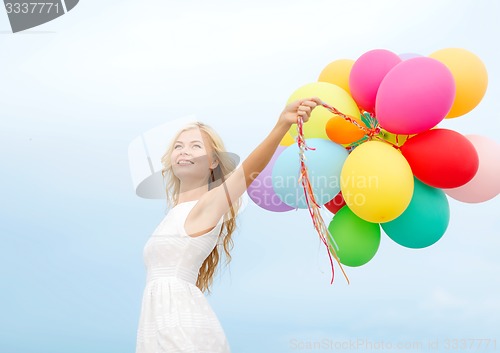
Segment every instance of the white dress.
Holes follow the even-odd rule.
[[[171,209],[157,227],[145,245],[143,254],[147,273],[147,279],[143,296],[136,343],[136,353],[187,353],[229,353],[230,349],[224,332],[216,316],[204,295],[196,285],[199,268],[217,244],[219,234],[223,221],[223,216],[212,231],[197,237],[191,237],[185,232],[184,224],[187,216],[198,200],[194,200],[177,204]]]

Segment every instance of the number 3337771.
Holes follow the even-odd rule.
[[[45,13],[49,14],[50,13],[59,13],[59,3],[49,2],[14,2],[10,3],[4,3],[8,14],[13,13],[20,14],[18,13],[29,14],[33,14],[38,13],[40,14]]]

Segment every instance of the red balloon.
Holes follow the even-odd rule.
[[[331,212],[335,214],[336,213],[344,206],[346,205],[346,204],[341,192],[339,192],[333,199],[324,204],[325,207]]]
[[[432,129],[417,135],[409,139],[401,148],[402,153],[410,165],[413,173],[419,180],[431,186],[438,188],[454,188],[464,185],[472,179],[478,170],[479,160],[476,150],[473,145],[466,137],[455,131],[446,129]]]

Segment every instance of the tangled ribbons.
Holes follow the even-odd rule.
[[[330,261],[332,273],[331,284],[334,280],[334,269],[332,257],[333,256],[342,270],[343,274],[349,284],[349,280],[334,249],[328,244],[328,237],[333,240],[334,245],[338,248],[328,230],[319,211],[320,207],[316,201],[309,178],[308,171],[305,161],[305,150],[314,150],[316,149],[306,145],[303,133],[303,121],[301,117],[298,117],[297,128],[298,133],[297,140],[299,149],[300,161],[300,176],[298,182],[302,184],[308,209],[312,218],[314,227],[318,233],[321,240],[325,246],[326,246]]]
[[[396,144],[392,143],[381,137],[382,130],[378,121],[373,115],[366,111],[361,115],[361,119],[365,126],[362,125],[352,117],[344,114],[334,107],[329,105],[321,100],[321,105],[332,113],[343,118],[357,127],[366,134],[360,139],[351,143],[347,148],[349,150],[367,141],[372,140],[376,140],[384,142],[392,146],[397,149],[399,149],[399,135],[395,134]],[[409,135],[407,135],[405,140],[409,138]]]
[[[362,130],[366,134],[359,140],[351,143],[349,147],[355,147],[360,144],[364,142],[373,138],[383,140],[379,138],[381,132],[381,128],[376,118],[372,114],[365,112],[361,115],[361,119],[365,126],[362,125],[352,117],[344,114],[334,107],[329,105],[322,101],[321,105],[332,113],[343,118],[357,127]]]
[[[303,132],[303,120],[299,115],[297,125],[297,135],[296,140],[299,148],[300,164],[300,174],[298,182],[302,184],[304,191],[305,198],[313,224],[321,240],[326,247],[330,262],[332,271],[331,284],[334,280],[334,267],[332,257],[336,260],[348,284],[350,283],[348,278],[336,253],[335,249],[327,242],[329,238],[338,251],[338,247],[325,224],[320,212],[320,205],[316,201],[310,181],[304,152],[307,150],[315,150],[315,148],[307,146]],[[322,101],[321,105],[332,113],[340,117],[353,124],[364,132],[365,134],[361,139],[350,144],[346,149],[351,149],[368,140],[377,139],[388,143],[397,148],[399,147],[379,137],[381,133],[381,128],[376,118],[369,113],[366,112],[360,117],[364,125],[361,124],[352,117],[344,114],[334,107]]]
[[[321,104],[322,106],[334,114],[339,116],[343,118],[347,121],[353,124],[365,132],[365,134],[371,137],[380,133],[380,128],[375,119],[375,126],[372,128],[368,128],[360,124],[352,117],[344,114],[335,108],[322,101]]]

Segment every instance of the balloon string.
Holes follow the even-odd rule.
[[[329,105],[323,101],[321,101],[321,105],[332,113],[341,117],[347,121],[353,124],[360,129],[363,130],[368,137],[371,138],[378,135],[381,131],[381,129],[376,120],[370,115],[374,122],[373,127],[368,128],[360,124],[356,121],[354,117],[347,115],[344,114],[334,107]]]
[[[399,144],[397,144],[391,143],[391,142],[384,139],[378,136],[375,136],[374,139],[384,142],[399,150],[400,148]]]
[[[306,145],[305,139],[303,133],[303,121],[299,115],[297,125],[297,141],[299,149],[300,163],[300,176],[298,182],[302,184],[307,205],[314,227],[323,243],[326,247],[330,262],[332,274],[331,283],[332,284],[334,280],[334,267],[332,257],[333,255],[349,285],[350,282],[345,272],[335,251],[328,243],[327,237],[330,235],[330,239],[333,239],[326,226],[320,213],[320,206],[316,201],[308,173],[308,169],[305,162],[306,158],[304,154],[305,150],[314,150],[316,149]],[[338,250],[338,245],[334,242],[334,243]]]
[[[359,140],[354,142],[349,145],[347,149],[349,150],[368,140],[375,139],[386,143],[399,150],[401,146],[400,145],[399,136],[400,135],[396,134],[396,144],[392,143],[385,139],[380,137],[381,128],[378,122],[375,117],[368,113],[369,115],[370,128],[365,127],[360,124],[352,117],[344,114],[334,107],[329,105],[321,100],[321,105],[334,114],[339,116],[343,118],[347,121],[353,124],[365,132],[365,136]],[[405,141],[409,139],[410,135],[406,135]]]

